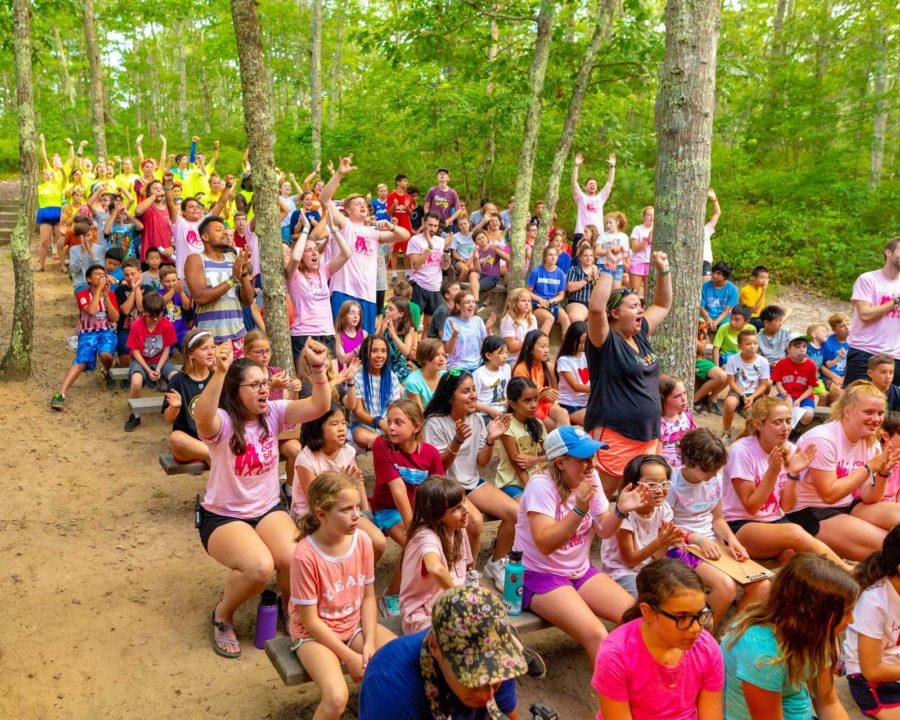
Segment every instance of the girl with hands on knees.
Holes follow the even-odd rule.
[[[517,507],[516,502],[492,484],[480,479],[479,469],[488,465],[492,458],[495,443],[506,431],[512,419],[508,413],[494,418],[486,425],[477,409],[478,397],[471,373],[459,370],[452,370],[442,377],[434,396],[425,409],[425,442],[435,447],[441,454],[445,474],[460,483],[466,491],[470,515],[468,531],[473,557],[477,557],[480,546],[484,512],[500,519],[492,555],[484,567],[484,573],[501,591],[505,580],[505,570],[507,555],[513,544]]]
[[[164,419],[174,426],[168,440],[170,450],[176,460],[183,463],[197,461],[209,463],[210,455],[208,446],[199,439],[197,428],[194,418],[193,401],[202,391],[211,378],[216,361],[216,349],[212,334],[200,328],[195,328],[186,335],[182,345],[183,369],[170,379],[163,403]]]
[[[525,567],[523,605],[560,629],[580,643],[592,661],[607,632],[599,617],[618,623],[632,602],[631,597],[607,575],[594,568],[589,561],[592,535],[604,538],[604,548],[629,514],[649,501],[649,490],[641,485],[623,488],[613,509],[607,500],[593,465],[593,458],[603,444],[593,440],[580,428],[567,426],[551,431],[543,444],[548,466],[531,477],[519,502],[515,548],[523,552],[523,563]]]
[[[374,588],[375,563],[371,543],[367,534],[359,532],[360,498],[357,482],[339,473],[327,472],[317,477],[309,486],[309,513],[299,521],[298,541],[290,563],[291,574],[288,628],[292,639],[291,648],[320,690],[322,698],[315,714],[316,719],[338,720],[343,714],[350,694],[343,673],[344,666],[354,683],[361,681],[369,661],[374,652],[395,637],[389,630],[378,624]]]
[[[313,420],[328,411],[331,395],[326,373],[327,349],[311,340],[303,350],[312,371],[313,389],[311,398],[300,400],[270,400],[269,376],[264,369],[247,359],[235,360],[231,342],[224,342],[216,350],[216,369],[195,403],[194,417],[200,437],[210,448],[210,469],[206,492],[201,504],[199,534],[204,547],[211,556],[230,570],[222,598],[212,611],[213,649],[217,654],[230,658],[240,657],[240,649],[233,625],[234,613],[240,605],[263,590],[275,569],[284,603],[290,594],[288,570],[293,549],[294,524],[280,500],[278,436],[286,427]]]

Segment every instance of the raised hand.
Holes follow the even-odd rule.
[[[449,326],[450,324],[451,331],[453,335],[458,335],[459,333],[459,329],[457,325],[454,320],[448,320]]]
[[[660,526],[656,541],[661,548],[668,548],[680,544],[683,540],[684,535],[680,528],[670,522],[663,522]]]
[[[513,417],[511,413],[504,413],[494,418],[488,423],[487,430],[487,439],[492,442],[496,441],[499,438],[506,432],[510,425]]]
[[[166,170],[163,174],[163,183],[164,187],[171,187],[174,181],[174,174],[170,170]]]
[[[661,251],[656,251],[651,254],[651,262],[658,273],[666,272],[670,269],[668,257],[666,253]]]
[[[620,511],[627,514],[647,504],[650,500],[650,492],[647,487],[639,484],[630,485],[620,491],[616,503]]]
[[[339,156],[339,163],[337,173],[343,177],[347,175],[351,172],[357,169],[352,163],[353,153],[349,153],[346,157]]]
[[[226,373],[233,363],[234,357],[234,353],[232,344],[230,340],[226,340],[216,348],[216,370],[219,372]]]
[[[309,339],[306,343],[303,350],[303,356],[310,368],[314,370],[320,367],[324,372],[328,359],[328,350],[324,345],[315,340]]]
[[[608,159],[608,163],[609,167],[613,168],[615,167],[617,162],[615,153],[611,153]]]
[[[67,137],[65,140],[66,144],[69,145],[74,146],[74,143],[72,139]]]
[[[584,478],[575,491],[575,506],[580,510],[586,513],[590,508],[592,499],[595,494],[597,489],[591,479]]]
[[[220,145],[220,141],[218,139],[213,141],[213,148],[214,150],[218,150]]]
[[[192,142],[196,143],[199,142],[200,142],[201,138],[198,136],[192,136]]]
[[[581,153],[577,153],[574,159],[574,163],[576,167],[582,165],[584,160],[583,156]]]
[[[784,465],[785,461],[786,451],[783,447],[779,445],[774,448],[769,454],[767,472],[780,473]]]
[[[136,138],[135,142],[136,146],[140,146],[142,143],[143,138],[143,134],[139,134]]]

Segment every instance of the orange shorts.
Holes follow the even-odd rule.
[[[609,449],[597,451],[597,460],[600,470],[607,475],[617,478],[623,477],[625,467],[634,457],[644,454],[655,454],[659,452],[659,439],[654,439],[647,441],[633,440],[609,428],[598,427],[591,430],[591,435],[594,439],[609,444]]]

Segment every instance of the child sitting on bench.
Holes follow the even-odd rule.
[[[215,346],[213,336],[207,331],[197,328],[186,335],[182,348],[183,366],[181,372],[177,373],[169,380],[168,389],[164,398],[162,411],[166,422],[174,425],[167,442],[174,459],[181,463],[200,461],[209,463],[210,455],[208,446],[199,439],[193,415],[194,400],[198,397],[210,379],[215,362]]]

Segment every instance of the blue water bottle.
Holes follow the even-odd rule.
[[[513,616],[521,615],[523,599],[523,581],[524,567],[522,563],[522,552],[513,550],[509,552],[505,575],[504,590],[503,595],[508,615]]]

